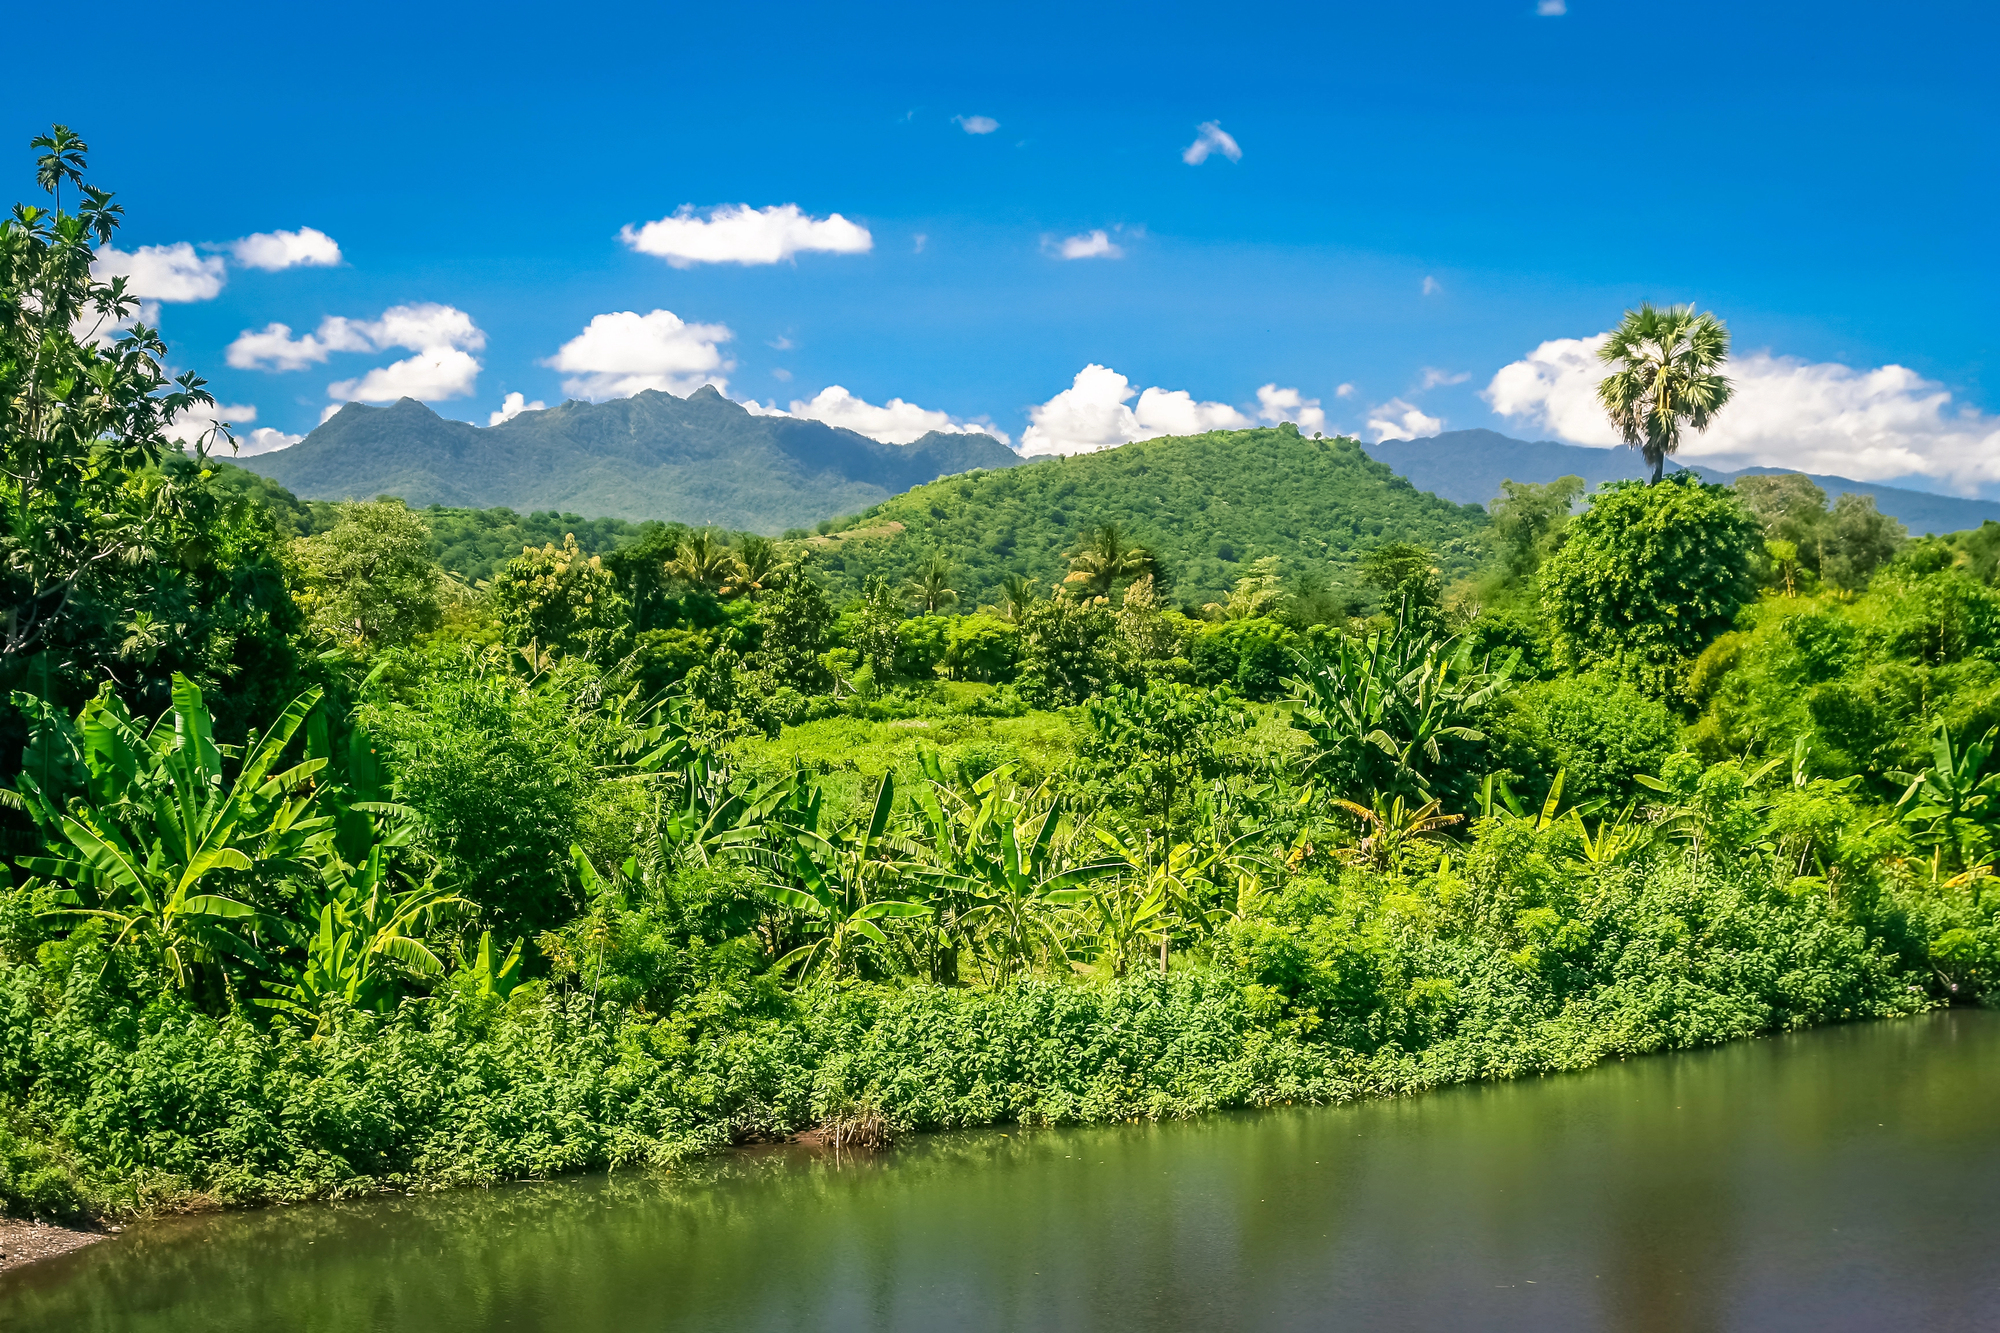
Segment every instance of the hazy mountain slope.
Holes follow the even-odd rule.
[[[754,415],[706,386],[684,399],[656,391],[602,403],[569,402],[547,411],[525,413],[490,429],[445,419],[410,398],[380,409],[351,403],[290,449],[240,460],[243,465],[312,500],[398,495],[414,506],[556,510],[633,520],[658,519],[773,533],[859,510],[915,485],[972,468],[1011,468],[1022,460],[991,436],[932,433],[908,446],[890,445],[818,422]]]
[[[1218,598],[1257,556],[1279,555],[1289,576],[1315,569],[1337,576],[1364,552],[1386,541],[1409,540],[1431,545],[1453,571],[1470,567],[1485,514],[1419,491],[1348,439],[1307,439],[1288,426],[1131,443],[1110,451],[938,481],[879,505],[855,522],[850,537],[814,541],[837,589],[852,590],[870,573],[902,582],[934,551],[944,551],[957,567],[955,586],[965,607],[992,600],[1004,575],[1025,572],[1046,588],[1066,571],[1065,556],[1086,528],[1111,520],[1167,561],[1180,601]]]
[[[1433,438],[1368,445],[1368,452],[1420,488],[1461,503],[1486,503],[1499,496],[1503,479],[1542,484],[1565,475],[1578,475],[1593,486],[1609,480],[1646,477],[1648,470],[1636,449],[1596,448],[1548,442],[1523,442],[1487,429],[1446,432]],[[1988,519],[2000,520],[2000,503],[1944,496],[1834,476],[1806,474],[1832,498],[1849,492],[1873,496],[1879,509],[1903,522],[1915,536],[1977,527]],[[1727,472],[1694,465],[1691,469],[1710,481],[1727,482],[1738,476],[1789,471],[1762,467]]]

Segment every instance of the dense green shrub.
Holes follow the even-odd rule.
[[[1494,762],[1517,775],[1521,794],[1539,800],[1549,789],[1558,771],[1565,773],[1564,799],[1568,804],[1600,798],[1622,807],[1639,794],[1634,775],[1657,773],[1666,755],[1679,746],[1679,725],[1665,707],[1623,681],[1595,672],[1529,684],[1509,694],[1487,725]]]

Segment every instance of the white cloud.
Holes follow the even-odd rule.
[[[489,428],[510,420],[525,411],[546,411],[546,403],[540,400],[529,402],[525,400],[525,395],[519,392],[510,392],[504,397],[502,407],[490,414],[488,424]]]
[[[1422,294],[1426,296],[1434,295],[1442,291],[1442,286],[1435,277],[1427,275],[1423,280],[1421,286]]]
[[[1182,154],[1183,161],[1189,165],[1200,165],[1213,153],[1219,152],[1233,162],[1240,160],[1242,153],[1237,141],[1214,121],[1207,121],[1198,126],[1197,137]]]
[[[371,370],[357,379],[339,381],[327,386],[329,398],[379,403],[406,397],[433,402],[471,394],[481,365],[469,352],[484,349],[485,335],[465,312],[436,302],[394,306],[374,322],[331,317],[321,323],[316,339],[321,347],[343,351],[399,347],[413,350],[417,355]]]
[[[1549,17],[1556,16],[1562,16],[1566,14],[1566,0],[1538,0],[1536,11],[1539,16]]]
[[[1297,388],[1280,388],[1273,382],[1260,387],[1257,392],[1260,405],[1258,417],[1272,426],[1288,420],[1299,426],[1303,433],[1325,433],[1326,417],[1318,399],[1306,399]]]
[[[1417,407],[1399,398],[1395,398],[1371,409],[1367,429],[1375,434],[1375,442],[1380,443],[1391,439],[1406,440],[1436,435],[1442,431],[1444,424],[1443,419],[1425,414]]]
[[[701,263],[774,264],[808,251],[844,254],[865,253],[873,247],[870,231],[836,213],[822,219],[811,218],[794,203],[757,209],[743,204],[716,207],[705,218],[697,217],[691,204],[669,216],[634,229],[629,225],[621,229],[621,239],[636,251],[664,258],[672,267],[685,268]]]
[[[470,394],[481,364],[470,353],[485,348],[485,336],[466,312],[435,302],[392,307],[374,321],[332,316],[323,320],[315,333],[294,338],[288,325],[273,322],[261,330],[244,330],[226,349],[226,362],[234,368],[294,371],[325,362],[332,353],[386,350],[393,347],[409,349],[417,355],[328,386],[328,395],[338,400],[385,401],[408,396],[431,402]]]
[[[210,300],[220,294],[226,279],[224,260],[220,256],[200,257],[187,241],[163,246],[145,246],[129,253],[108,245],[99,249],[91,272],[100,282],[124,275],[129,293],[146,300],[170,302],[193,302]]]
[[[328,385],[328,397],[343,401],[382,402],[408,397],[424,401],[437,401],[471,394],[480,366],[478,360],[456,347],[423,350],[411,357],[373,369],[357,379],[339,381]]]
[[[913,253],[923,253],[928,240],[927,234],[923,233],[916,233],[913,237]]]
[[[1225,403],[1196,401],[1188,391],[1168,391],[1151,386],[1141,393],[1134,414],[1141,433],[1136,438],[1163,435],[1193,435],[1215,430],[1240,429],[1249,426],[1251,421],[1235,408]]]
[[[324,424],[340,412],[345,404],[333,403],[323,408],[319,420],[319,424]]]
[[[1020,450],[1025,455],[1087,453],[1157,436],[1242,428],[1251,424],[1249,417],[1228,404],[1195,400],[1189,392],[1149,388],[1139,394],[1124,375],[1093,362],[1075,376],[1071,387],[1029,410],[1031,425],[1023,434]],[[1138,393],[1136,408],[1126,403]]]
[[[771,376],[781,382],[789,383],[792,379],[794,374],[789,370],[781,367],[771,369]]]
[[[351,322],[336,316],[323,321],[320,334],[308,334],[295,339],[289,326],[275,321],[259,331],[243,330],[226,350],[225,359],[233,368],[278,371],[298,371],[312,364],[324,363],[333,351],[373,351],[373,343],[353,328]]]
[[[1124,249],[1111,240],[1105,230],[1099,229],[1088,233],[1064,238],[1059,243],[1050,238],[1045,238],[1044,250],[1066,260],[1101,258],[1119,259],[1124,257]]]
[[[982,115],[955,116],[954,121],[960,125],[966,133],[974,135],[985,135],[996,131],[1000,126],[998,121],[990,117]]]
[[[1728,469],[1756,465],[1784,467],[1870,480],[1928,476],[1968,495],[2000,481],[2000,418],[1968,406],[1954,407],[1948,389],[1896,364],[1861,370],[1838,363],[1811,363],[1762,351],[1731,359],[1724,372],[1735,382],[1732,399],[1705,433],[1686,433],[1676,457]],[[1497,414],[1535,425],[1576,444],[1609,445],[1621,442],[1595,399],[1595,387],[1608,371],[1594,354],[1608,334],[1592,338],[1551,340],[1497,372],[1483,395]]]
[[[892,398],[883,406],[874,406],[852,394],[840,385],[826,387],[811,400],[793,400],[787,414],[851,430],[889,444],[908,444],[933,431],[949,433],[980,433],[992,435],[1003,443],[1012,443],[1006,434],[983,422],[958,420],[943,411],[925,409],[899,398]],[[745,404],[760,414],[769,415],[776,410]]]
[[[1352,397],[1357,390],[1352,383],[1341,383],[1335,390],[1335,397],[1343,399]]]
[[[1435,387],[1462,384],[1471,378],[1470,372],[1449,372],[1436,368],[1427,366],[1422,369],[1422,376],[1419,391],[1426,391]]]
[[[285,231],[252,234],[229,243],[227,247],[237,264],[248,268],[275,271],[301,266],[336,266],[342,261],[339,247],[331,237],[311,227],[304,227],[295,232]]]
[[[1136,393],[1124,375],[1092,362],[1075,376],[1071,387],[1058,393],[1047,402],[1030,408],[1030,425],[1023,435],[1021,449],[1024,454],[1071,454],[1091,452],[1120,445],[1142,437],[1139,421],[1125,402]]]
[[[734,335],[722,324],[689,324],[664,308],[642,315],[629,311],[601,314],[543,364],[570,375],[562,387],[570,395],[597,400],[626,397],[652,388],[683,396],[708,383],[726,393],[726,375],[735,365],[723,357],[719,345]]]
[[[270,427],[259,427],[238,438],[237,458],[272,453],[291,447],[303,439],[303,435],[291,434]]]

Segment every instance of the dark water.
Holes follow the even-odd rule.
[[[693,1172],[192,1219],[145,1227],[71,1257],[0,1279],[0,1326],[8,1330],[317,1330],[457,1333],[474,1330],[1115,1329],[2000,1330],[2000,1013],[1957,1012],[1612,1065],[1583,1075],[1463,1089],[1409,1100],[1096,1130],[942,1136],[912,1142],[889,1156],[837,1162],[791,1150],[733,1158]]]

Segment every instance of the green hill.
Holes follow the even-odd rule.
[[[1111,520],[1164,560],[1178,601],[1197,603],[1217,598],[1261,556],[1278,556],[1287,575],[1318,573],[1338,583],[1363,553],[1388,541],[1418,541],[1440,552],[1449,576],[1475,564],[1485,511],[1422,493],[1349,438],[1306,439],[1290,424],[1274,428],[1155,439],[1102,452],[936,481],[875,506],[813,544],[838,591],[853,591],[871,574],[902,582],[933,552],[942,551],[958,566],[954,582],[965,608],[992,600],[1007,573],[1025,573],[1046,587],[1060,578],[1081,531]]]
[[[638,521],[663,520],[775,534],[863,508],[932,479],[973,469],[1015,467],[1020,457],[988,435],[933,432],[908,445],[892,445],[816,421],[756,415],[705,386],[684,399],[655,390],[604,403],[568,402],[550,410],[526,412],[489,429],[443,418],[411,398],[380,408],[350,403],[291,448],[241,460],[241,465],[310,500],[366,499],[395,494],[414,506],[557,511]]]

